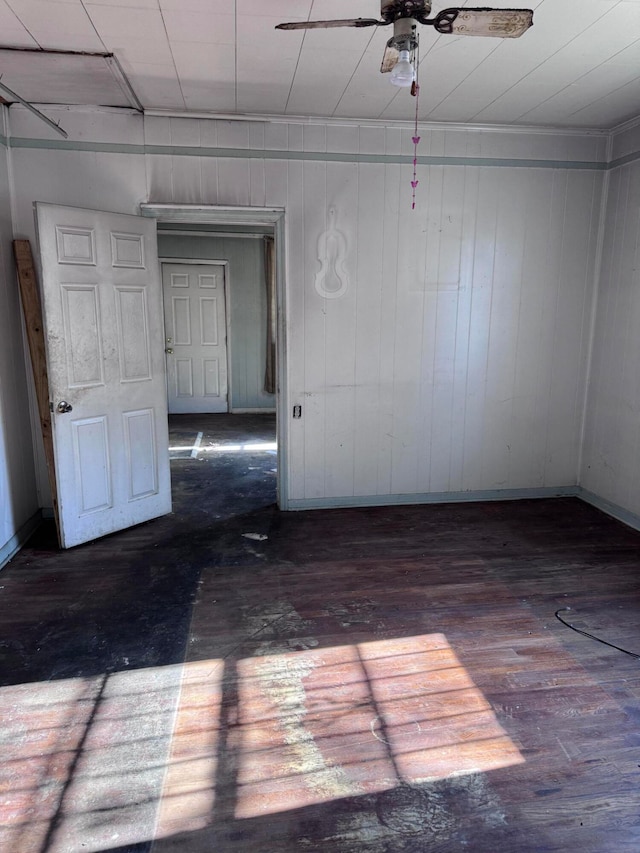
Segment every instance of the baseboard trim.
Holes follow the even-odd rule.
[[[634,529],[640,531],[640,516],[581,487],[578,487],[577,496],[582,500],[600,510],[606,514]]]
[[[528,499],[540,499],[558,497],[576,497],[617,520],[640,532],[640,516],[581,487],[582,486],[568,486],[515,489],[479,490],[472,491],[411,494],[398,494],[290,500],[287,509],[294,511],[318,509],[349,508],[373,506],[382,506],[471,502]]]
[[[410,494],[395,494],[335,497],[309,499],[290,499],[287,509],[294,510],[327,509],[357,507],[471,502],[550,498],[555,497],[574,497],[579,494],[579,486],[560,486],[534,488],[483,490]]]
[[[40,525],[43,517],[42,511],[38,510],[0,549],[0,570],[4,567],[20,549],[28,539]]]
[[[230,410],[230,414],[276,414],[276,409],[274,408],[263,407],[249,408],[238,408],[234,407]]]

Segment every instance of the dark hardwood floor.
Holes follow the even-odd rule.
[[[640,852],[640,660],[576,634],[554,618],[556,610],[578,627],[640,654],[640,535],[576,499],[369,508],[280,514],[275,508],[274,418],[178,416],[171,425],[172,459],[174,514],[64,553],[57,550],[47,524],[0,574],[0,849],[18,853],[88,851],[218,853],[286,853],[305,850],[332,853],[531,853],[535,851]],[[203,449],[191,456],[193,440],[200,429]]]

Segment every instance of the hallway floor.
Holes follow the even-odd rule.
[[[288,853],[305,850],[332,853],[524,853],[578,850],[582,853],[636,853],[640,848],[640,661],[571,631],[553,616],[556,610],[575,626],[640,653],[640,535],[575,499],[396,507],[281,513],[275,507],[275,420],[267,416],[173,416],[170,423],[174,514],[66,552],[58,551],[48,522],[0,574],[0,849],[9,853],[104,851],[124,853]]]

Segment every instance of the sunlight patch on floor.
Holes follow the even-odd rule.
[[[232,660],[212,660],[1,688],[0,849],[19,853],[74,853],[111,850],[151,839],[201,830],[219,821],[240,820],[451,777],[485,772],[525,761],[498,721],[490,706],[441,633]]]
[[[483,772],[524,762],[522,755],[499,724],[489,704],[441,633],[243,660],[238,663],[240,740],[236,817],[241,818],[308,806],[340,798],[384,791],[404,783],[419,783],[466,774]]]
[[[165,774],[178,694],[183,676],[183,666],[168,666],[0,688],[0,717],[3,723],[0,733],[0,849],[20,853],[70,853],[108,850],[150,839],[153,835]]]
[[[274,453],[277,449],[277,443],[274,441],[265,442],[257,441],[242,443],[221,443],[205,445],[195,443],[181,446],[179,445],[169,447],[170,458],[196,458],[201,455],[214,454],[239,454]]]
[[[215,788],[219,757],[222,695],[221,687],[224,665],[222,659],[184,664],[181,691],[176,715],[155,836],[159,838],[182,832],[193,831],[206,827],[211,823],[215,805]]]

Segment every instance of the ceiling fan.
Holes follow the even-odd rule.
[[[358,28],[393,25],[394,34],[387,44],[380,69],[382,73],[391,72],[391,82],[399,86],[411,86],[416,78],[415,68],[410,61],[418,45],[417,23],[432,26],[438,33],[447,35],[516,38],[522,35],[533,23],[533,11],[525,9],[453,8],[444,9],[432,18],[428,17],[431,11],[431,0],[381,0],[381,20],[369,18],[281,23],[275,29],[288,30],[299,30],[340,27],[354,27]]]

